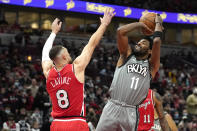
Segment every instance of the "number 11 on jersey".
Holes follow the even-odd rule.
[[[137,89],[137,85],[138,85],[139,78],[132,77],[131,79],[132,79],[131,85],[131,89],[135,88],[133,89],[136,90]]]
[[[150,115],[144,115],[144,123],[150,123]]]

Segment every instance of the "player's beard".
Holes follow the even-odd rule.
[[[73,62],[72,58],[69,56],[70,57],[68,63],[68,64],[72,64]]]
[[[72,58],[68,63],[68,64],[72,64],[73,63]]]
[[[147,55],[148,53],[148,49],[144,50],[136,50],[136,48],[134,48],[133,52],[136,57],[143,57]]]

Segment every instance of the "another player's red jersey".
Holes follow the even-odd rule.
[[[138,127],[138,131],[147,131],[151,130],[151,128],[154,124],[154,108],[153,95],[153,91],[149,89],[149,91],[147,97],[143,102],[143,103],[139,105],[139,112],[140,116]]]
[[[53,118],[58,118],[77,117],[85,117],[85,113],[84,96],[84,84],[79,82],[75,76],[73,66],[72,64],[67,64],[62,70],[58,72],[55,67],[50,70],[49,73],[47,80],[47,92],[49,93],[51,101],[52,101],[52,112],[51,114]]]

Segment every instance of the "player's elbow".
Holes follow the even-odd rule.
[[[126,35],[126,33],[123,28],[119,27],[117,30],[117,35],[122,35],[122,36]]]

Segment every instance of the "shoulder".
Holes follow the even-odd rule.
[[[54,73],[55,71],[54,67],[52,67],[48,72],[46,78],[47,79],[51,77]]]
[[[136,59],[136,58],[131,52],[131,54],[127,56],[123,55],[120,55],[117,65],[118,69],[119,68],[125,65],[129,60],[133,58]]]

